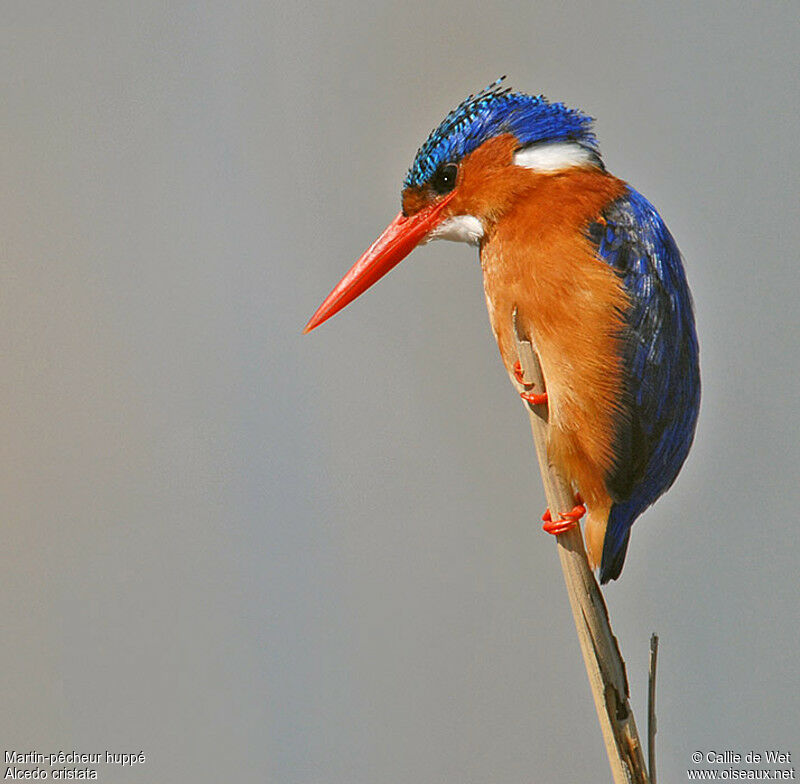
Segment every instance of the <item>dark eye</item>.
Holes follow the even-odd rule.
[[[434,174],[431,180],[431,186],[434,191],[439,194],[444,194],[452,191],[455,186],[458,167],[454,164],[448,163],[440,165]]]

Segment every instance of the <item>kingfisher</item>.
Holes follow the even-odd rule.
[[[634,521],[673,484],[693,442],[700,400],[699,354],[692,300],[678,246],[654,206],[630,185],[606,171],[593,130],[593,118],[579,110],[504,87],[503,77],[453,109],[420,147],[402,185],[402,210],[339,282],[309,320],[304,333],[318,326],[369,288],[420,245],[440,238],[478,246],[489,319],[506,369],[528,406],[545,406],[549,422],[548,457],[576,491],[575,508],[555,519],[546,511],[544,530],[557,535],[576,525],[584,515],[588,559],[603,584],[620,577]],[[517,354],[515,332],[531,340],[539,357],[547,389],[537,390],[525,382]]]

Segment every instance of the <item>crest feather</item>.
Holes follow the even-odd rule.
[[[489,139],[504,133],[514,133],[522,147],[542,142],[561,141],[575,141],[597,155],[597,142],[592,130],[593,118],[577,110],[568,108],[562,103],[550,103],[543,95],[533,96],[514,92],[509,88],[502,86],[505,75],[475,95],[471,95],[448,114],[420,148],[404,181],[404,187],[417,186],[427,181],[442,163],[456,162]]]

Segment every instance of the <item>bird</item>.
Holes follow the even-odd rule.
[[[603,584],[620,577],[634,521],[673,485],[693,443],[700,402],[699,352],[692,299],[678,245],[655,208],[641,193],[606,170],[593,128],[594,117],[543,96],[512,91],[501,78],[464,100],[432,131],[415,156],[402,184],[401,211],[338,283],[310,319],[303,332],[314,329],[359,296],[419,246],[438,239],[464,242],[478,247],[490,324],[506,369],[514,382],[525,384],[516,349],[515,330],[530,339],[538,354],[547,389],[536,392],[529,384],[519,393],[529,406],[548,406],[548,458],[569,482],[576,495],[575,508],[554,520],[546,511],[544,530],[557,535],[578,524],[584,513],[587,556]]]

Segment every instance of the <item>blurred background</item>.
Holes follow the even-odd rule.
[[[420,143],[452,107],[505,72],[513,88],[568,102],[593,115],[607,166],[655,202],[685,254],[701,339],[704,398],[695,446],[675,488],[637,523],[622,579],[605,591],[628,668],[635,710],[644,729],[648,636],[661,634],[658,710],[659,781],[684,781],[692,751],[773,749],[800,753],[797,545],[799,486],[797,212],[800,34],[795,3],[391,2],[365,3],[145,2],[5,2],[0,40],[0,344],[0,494],[2,513],[0,736],[5,750],[145,752],[147,762],[134,769],[100,768],[100,780],[142,782],[262,781],[283,784],[391,784],[403,782],[593,782],[611,780],[553,543],[539,528],[544,502],[525,411],[507,379],[488,325],[475,249],[439,242],[419,251],[365,297],[309,337],[299,333],[320,300],[397,211],[401,181]]]

